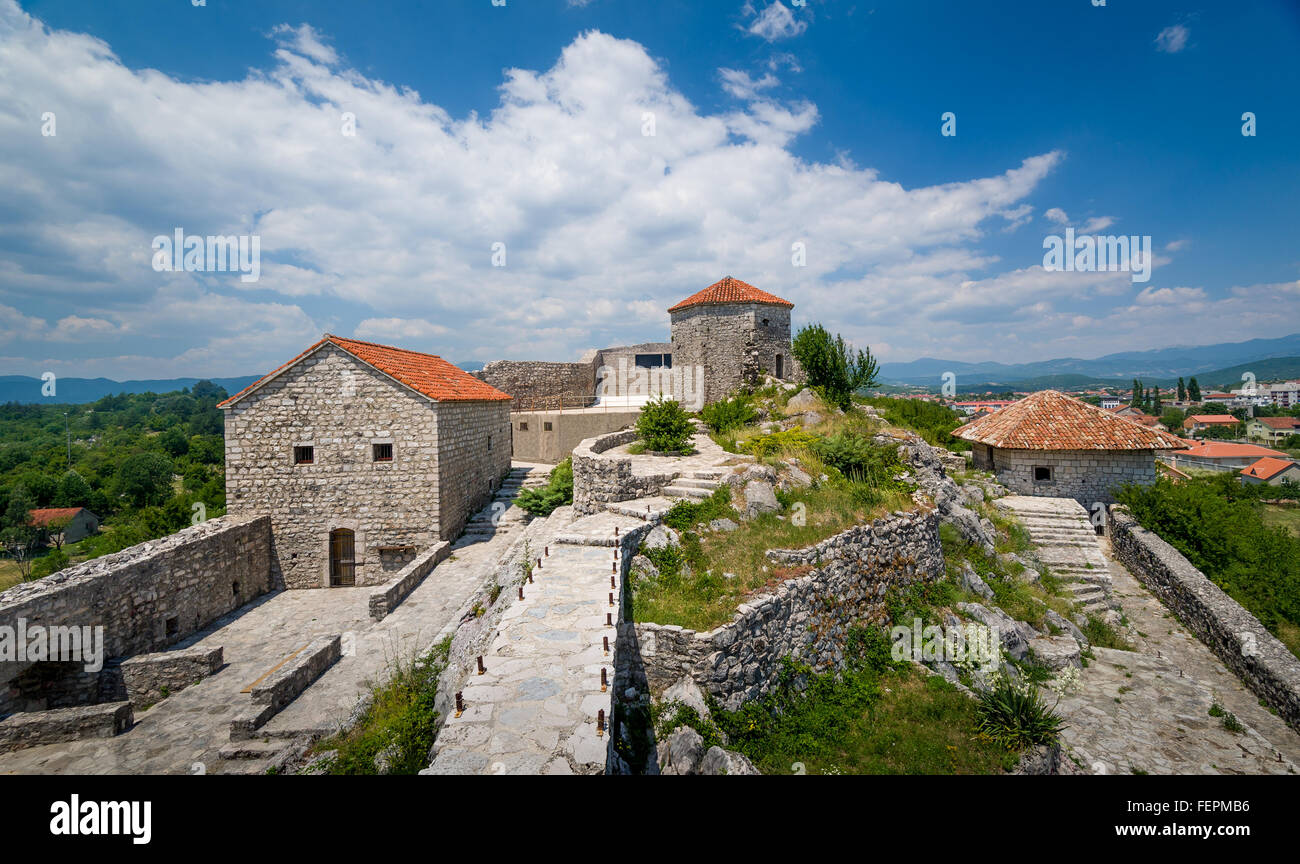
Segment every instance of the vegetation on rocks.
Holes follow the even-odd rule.
[[[966,418],[954,410],[942,405],[917,399],[907,399],[883,397],[861,398],[862,403],[876,408],[884,419],[895,425],[913,430],[931,445],[940,446],[955,452],[970,450],[970,443],[952,436],[951,432],[966,422]]]
[[[520,490],[515,499],[517,505],[534,516],[548,516],[558,507],[572,504],[574,484],[571,456],[560,463],[551,471],[546,485],[537,488]]]

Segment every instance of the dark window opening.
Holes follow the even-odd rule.
[[[1035,466],[1033,470],[1035,482],[1048,482],[1052,481],[1052,468],[1043,466]]]
[[[528,431],[528,422],[520,422],[519,427],[519,431]]]
[[[234,597],[238,598],[240,595],[240,586],[238,581],[234,581],[232,584],[232,592]]]
[[[177,635],[179,630],[179,623],[177,617],[172,617],[165,620],[165,635],[169,637]]]
[[[784,379],[784,372],[783,355],[777,353],[776,357],[775,368],[775,377],[779,379]]]
[[[293,458],[295,464],[312,464],[314,461],[314,446],[295,446],[293,449]]]
[[[372,445],[373,457],[373,461],[378,462],[387,462],[393,460],[393,443],[377,443]]]
[[[659,354],[635,354],[635,365],[640,368],[672,368],[672,354]]]
[[[553,430],[553,426],[551,422],[544,422],[544,431],[548,432]]]

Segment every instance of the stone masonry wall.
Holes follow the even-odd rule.
[[[571,406],[578,400],[591,398],[595,392],[596,366],[595,362],[558,362],[497,360],[486,364],[482,370],[469,373],[513,397],[513,409],[517,411],[553,409],[559,407],[558,403],[562,397],[565,405]]]
[[[408,389],[335,346],[329,344],[225,411],[227,502],[229,513],[271,516],[273,525],[273,577],[286,588],[329,587],[329,539],[332,529],[353,530],[356,585],[382,585],[413,558],[413,554],[457,533],[472,510],[486,500],[490,486],[509,470],[509,403],[436,403]],[[312,464],[294,464],[294,446],[313,446]],[[375,444],[392,444],[392,461],[376,462],[373,451]]]
[[[757,380],[762,373],[776,375],[779,354],[785,380],[801,380],[802,376],[791,352],[790,309],[780,306],[751,303],[696,305],[671,314],[672,343],[675,369],[698,365],[704,367],[704,402],[709,403],[725,397],[746,382]]]
[[[103,626],[104,659],[161,651],[270,590],[270,519],[224,516],[170,535],[65,569],[42,580],[18,585],[0,595],[0,626],[17,628],[20,618],[28,629],[34,626]],[[82,663],[62,663],[54,678],[36,674],[47,664],[0,662],[0,712],[41,710],[95,702],[99,691],[99,672],[86,673]]]
[[[995,471],[1000,482],[1016,494],[1074,498],[1089,509],[1094,502],[1113,503],[1112,489],[1129,483],[1147,485],[1155,481],[1155,463],[1153,451],[1046,451],[1012,450],[993,448],[992,455]],[[1052,468],[1052,481],[1035,483],[1033,469],[1038,465]]]
[[[1300,660],[1260,624],[1258,620],[1211,581],[1170,544],[1140,526],[1124,507],[1111,507],[1108,523],[1111,544],[1121,562],[1244,682],[1271,706],[1294,729],[1300,732]]]
[[[636,429],[628,429],[585,440],[573,449],[574,495],[573,505],[575,516],[586,516],[602,511],[605,504],[656,495],[675,478],[675,474],[637,475],[633,473],[631,459],[602,456],[605,451],[636,440]]]
[[[892,587],[941,578],[945,569],[934,511],[898,512],[866,525],[856,526],[805,550],[769,550],[768,559],[777,566],[813,566],[808,574],[786,580],[776,592],[756,597],[739,606],[732,621],[705,633],[642,621],[624,628],[619,641],[639,646],[639,653],[630,658],[631,667],[620,671],[626,681],[644,680],[653,691],[660,691],[685,674],[731,709],[765,694],[778,678],[782,659],[788,656],[820,673],[842,666],[846,638],[853,627],[886,622],[885,593]]]

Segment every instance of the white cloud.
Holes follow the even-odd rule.
[[[1176,24],[1167,27],[1160,31],[1155,40],[1157,51],[1173,54],[1182,51],[1187,45],[1190,33],[1187,27],[1181,24]]]
[[[807,29],[807,22],[796,18],[791,10],[778,0],[773,0],[748,27],[748,32],[771,42],[800,35]],[[752,14],[753,6],[747,6]]]
[[[1085,222],[1079,229],[1079,233],[1086,234],[1091,234],[1102,231],[1111,226],[1115,221],[1113,217],[1105,216],[1100,217],[1094,217]]]
[[[1045,211],[1044,216],[1050,221],[1064,225],[1069,223],[1069,218],[1065,211],[1060,208],[1052,208]]]
[[[763,90],[777,86],[780,82],[773,74],[767,73],[760,79],[755,80],[746,71],[722,67],[718,70],[724,90],[739,99],[753,99]]]
[[[409,347],[413,343],[444,335],[449,332],[447,327],[416,318],[368,318],[359,323],[352,334],[359,339],[377,341],[387,341]]]

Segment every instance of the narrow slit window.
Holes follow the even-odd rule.
[[[378,462],[389,462],[393,461],[393,443],[376,443],[372,445],[373,461]]]
[[[295,464],[312,464],[314,461],[314,446],[295,446],[293,449],[293,458]]]

